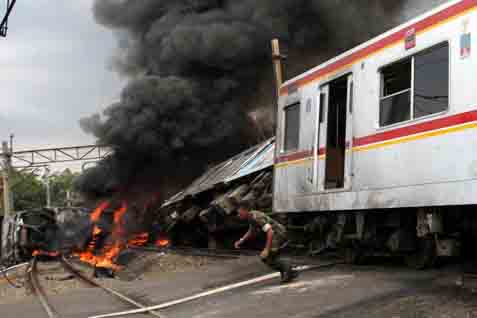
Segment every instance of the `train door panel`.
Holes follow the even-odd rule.
[[[326,146],[326,119],[328,100],[328,85],[318,88],[317,105],[317,116],[315,128],[315,146],[313,150],[314,154],[314,166],[313,164],[314,172],[314,189],[319,192],[324,190],[324,174],[325,176],[324,161],[321,157],[324,153],[324,150]]]
[[[325,171],[326,173],[325,164],[322,155],[324,155],[326,150],[327,121],[326,119],[328,114],[328,107],[329,85],[319,87],[320,95],[319,99],[320,109],[319,118],[318,120],[319,124],[316,131],[317,135],[317,142],[315,158],[316,188],[318,192],[325,191]]]
[[[353,123],[354,99],[355,101],[354,92],[354,81],[353,76],[351,73],[348,77],[347,108],[346,140],[345,145],[345,172],[344,189],[351,189],[352,185],[353,167],[352,168],[353,156],[353,138],[354,134],[353,129]]]
[[[303,177],[305,181],[302,187],[303,194],[307,194],[316,192],[316,152],[318,136],[317,135],[317,125],[319,110],[319,101],[316,101],[316,90],[311,96],[306,99],[306,107],[303,120],[303,128],[302,132],[303,136],[303,146],[307,153],[308,159],[303,165],[304,169]]]
[[[313,158],[312,165],[312,175],[311,182],[314,193],[318,190],[319,180],[318,181],[320,164],[319,162],[320,136],[322,111],[322,107],[323,103],[320,89],[318,89],[317,95],[315,99],[316,107],[315,111],[313,124],[312,129],[313,138],[312,153]]]

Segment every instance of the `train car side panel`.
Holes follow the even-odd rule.
[[[276,153],[274,209],[278,212],[287,212],[389,208],[473,204],[477,203],[475,188],[477,173],[477,91],[474,78],[477,70],[476,53],[466,44],[472,29],[477,29],[477,2],[461,1],[452,3],[394,31],[398,35],[416,31],[414,47],[406,47],[404,37],[381,48],[380,43],[394,37],[392,32],[368,43],[292,81],[296,83],[303,109],[310,100],[315,106],[321,106],[325,121],[319,125],[302,113],[300,119],[300,147],[296,151]],[[329,186],[334,181],[329,176],[334,159],[327,162],[328,157],[335,158],[329,132],[330,108],[320,105],[320,94],[324,94],[325,100],[331,98],[326,86],[343,73],[352,74],[353,109],[349,116],[347,132],[352,131],[352,139],[347,136],[346,151],[353,154],[346,157],[344,186]],[[362,50],[367,54],[346,67],[339,67],[314,80],[303,80],[355,55]],[[280,101],[280,117],[292,101],[289,95],[282,94]],[[393,104],[407,105],[406,97],[411,101],[408,115]],[[436,87],[441,87],[445,81],[449,83],[447,89],[441,89],[442,93],[435,93]],[[280,119],[277,133],[282,135],[285,123]],[[409,76],[409,86],[396,86],[395,81],[406,82]],[[278,149],[283,149],[283,138],[277,138]],[[318,151],[315,158],[313,143]],[[367,47],[377,48],[371,52]],[[318,135],[318,140],[309,139]]]

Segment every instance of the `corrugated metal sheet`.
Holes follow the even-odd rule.
[[[248,161],[244,163],[240,169],[234,174],[228,178],[227,177],[226,183],[243,177],[251,174],[265,169],[272,166],[274,162],[275,146],[274,140],[270,140],[269,144],[266,144],[258,151],[256,155],[251,157]]]
[[[188,196],[192,196],[212,189],[217,185],[222,183],[226,183],[251,174],[267,168],[273,165],[274,159],[274,137],[241,153],[221,163],[206,171],[202,176],[198,178],[188,187],[165,202],[163,206],[167,206],[180,201]]]

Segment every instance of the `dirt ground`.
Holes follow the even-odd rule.
[[[243,316],[270,318],[294,317],[347,318],[363,317],[370,318],[477,318],[477,279],[467,279],[462,285],[460,266],[452,266],[426,271],[416,271],[396,264],[371,264],[364,266],[337,265],[303,273],[297,281],[283,285],[276,279],[170,308],[163,312],[167,317],[238,318]],[[133,256],[125,270],[117,274],[116,279],[98,279],[101,284],[121,291],[145,304],[158,304],[269,273],[268,269],[255,257],[242,257],[238,259],[220,259],[149,253],[141,253]],[[39,264],[41,275],[40,280],[63,317],[71,318],[88,317],[94,314],[117,311],[123,308],[109,296],[98,290],[87,288],[75,279],[71,279],[57,262]],[[41,310],[36,300],[28,295],[23,288],[17,289],[10,287],[4,280],[0,280],[1,318],[15,318],[37,313]],[[94,271],[88,266],[81,265],[82,272],[91,277]],[[24,270],[18,270],[16,282],[21,284]],[[330,261],[317,258],[314,262],[323,264]]]
[[[128,264],[127,268],[117,273],[115,279],[105,278],[95,278],[98,282],[105,286],[119,288],[129,284],[135,280],[158,280],[171,274],[179,272],[186,272],[199,269],[220,261],[212,258],[184,256],[172,254],[141,253],[136,255],[135,259]],[[53,261],[39,263],[40,282],[49,295],[57,295],[64,294],[74,290],[84,288],[85,285],[71,276],[71,274],[64,270],[60,263]],[[17,286],[12,286],[4,276],[0,276],[0,304],[5,304],[20,301],[31,294],[24,286],[25,272],[26,268],[21,268],[8,274],[9,281]],[[94,270],[89,266],[73,260],[73,264],[89,277],[93,277]]]

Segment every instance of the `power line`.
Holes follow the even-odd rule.
[[[16,0],[6,0],[6,12],[0,24],[0,35],[1,37],[5,37],[7,36],[8,26],[8,20],[14,7],[16,3]]]

